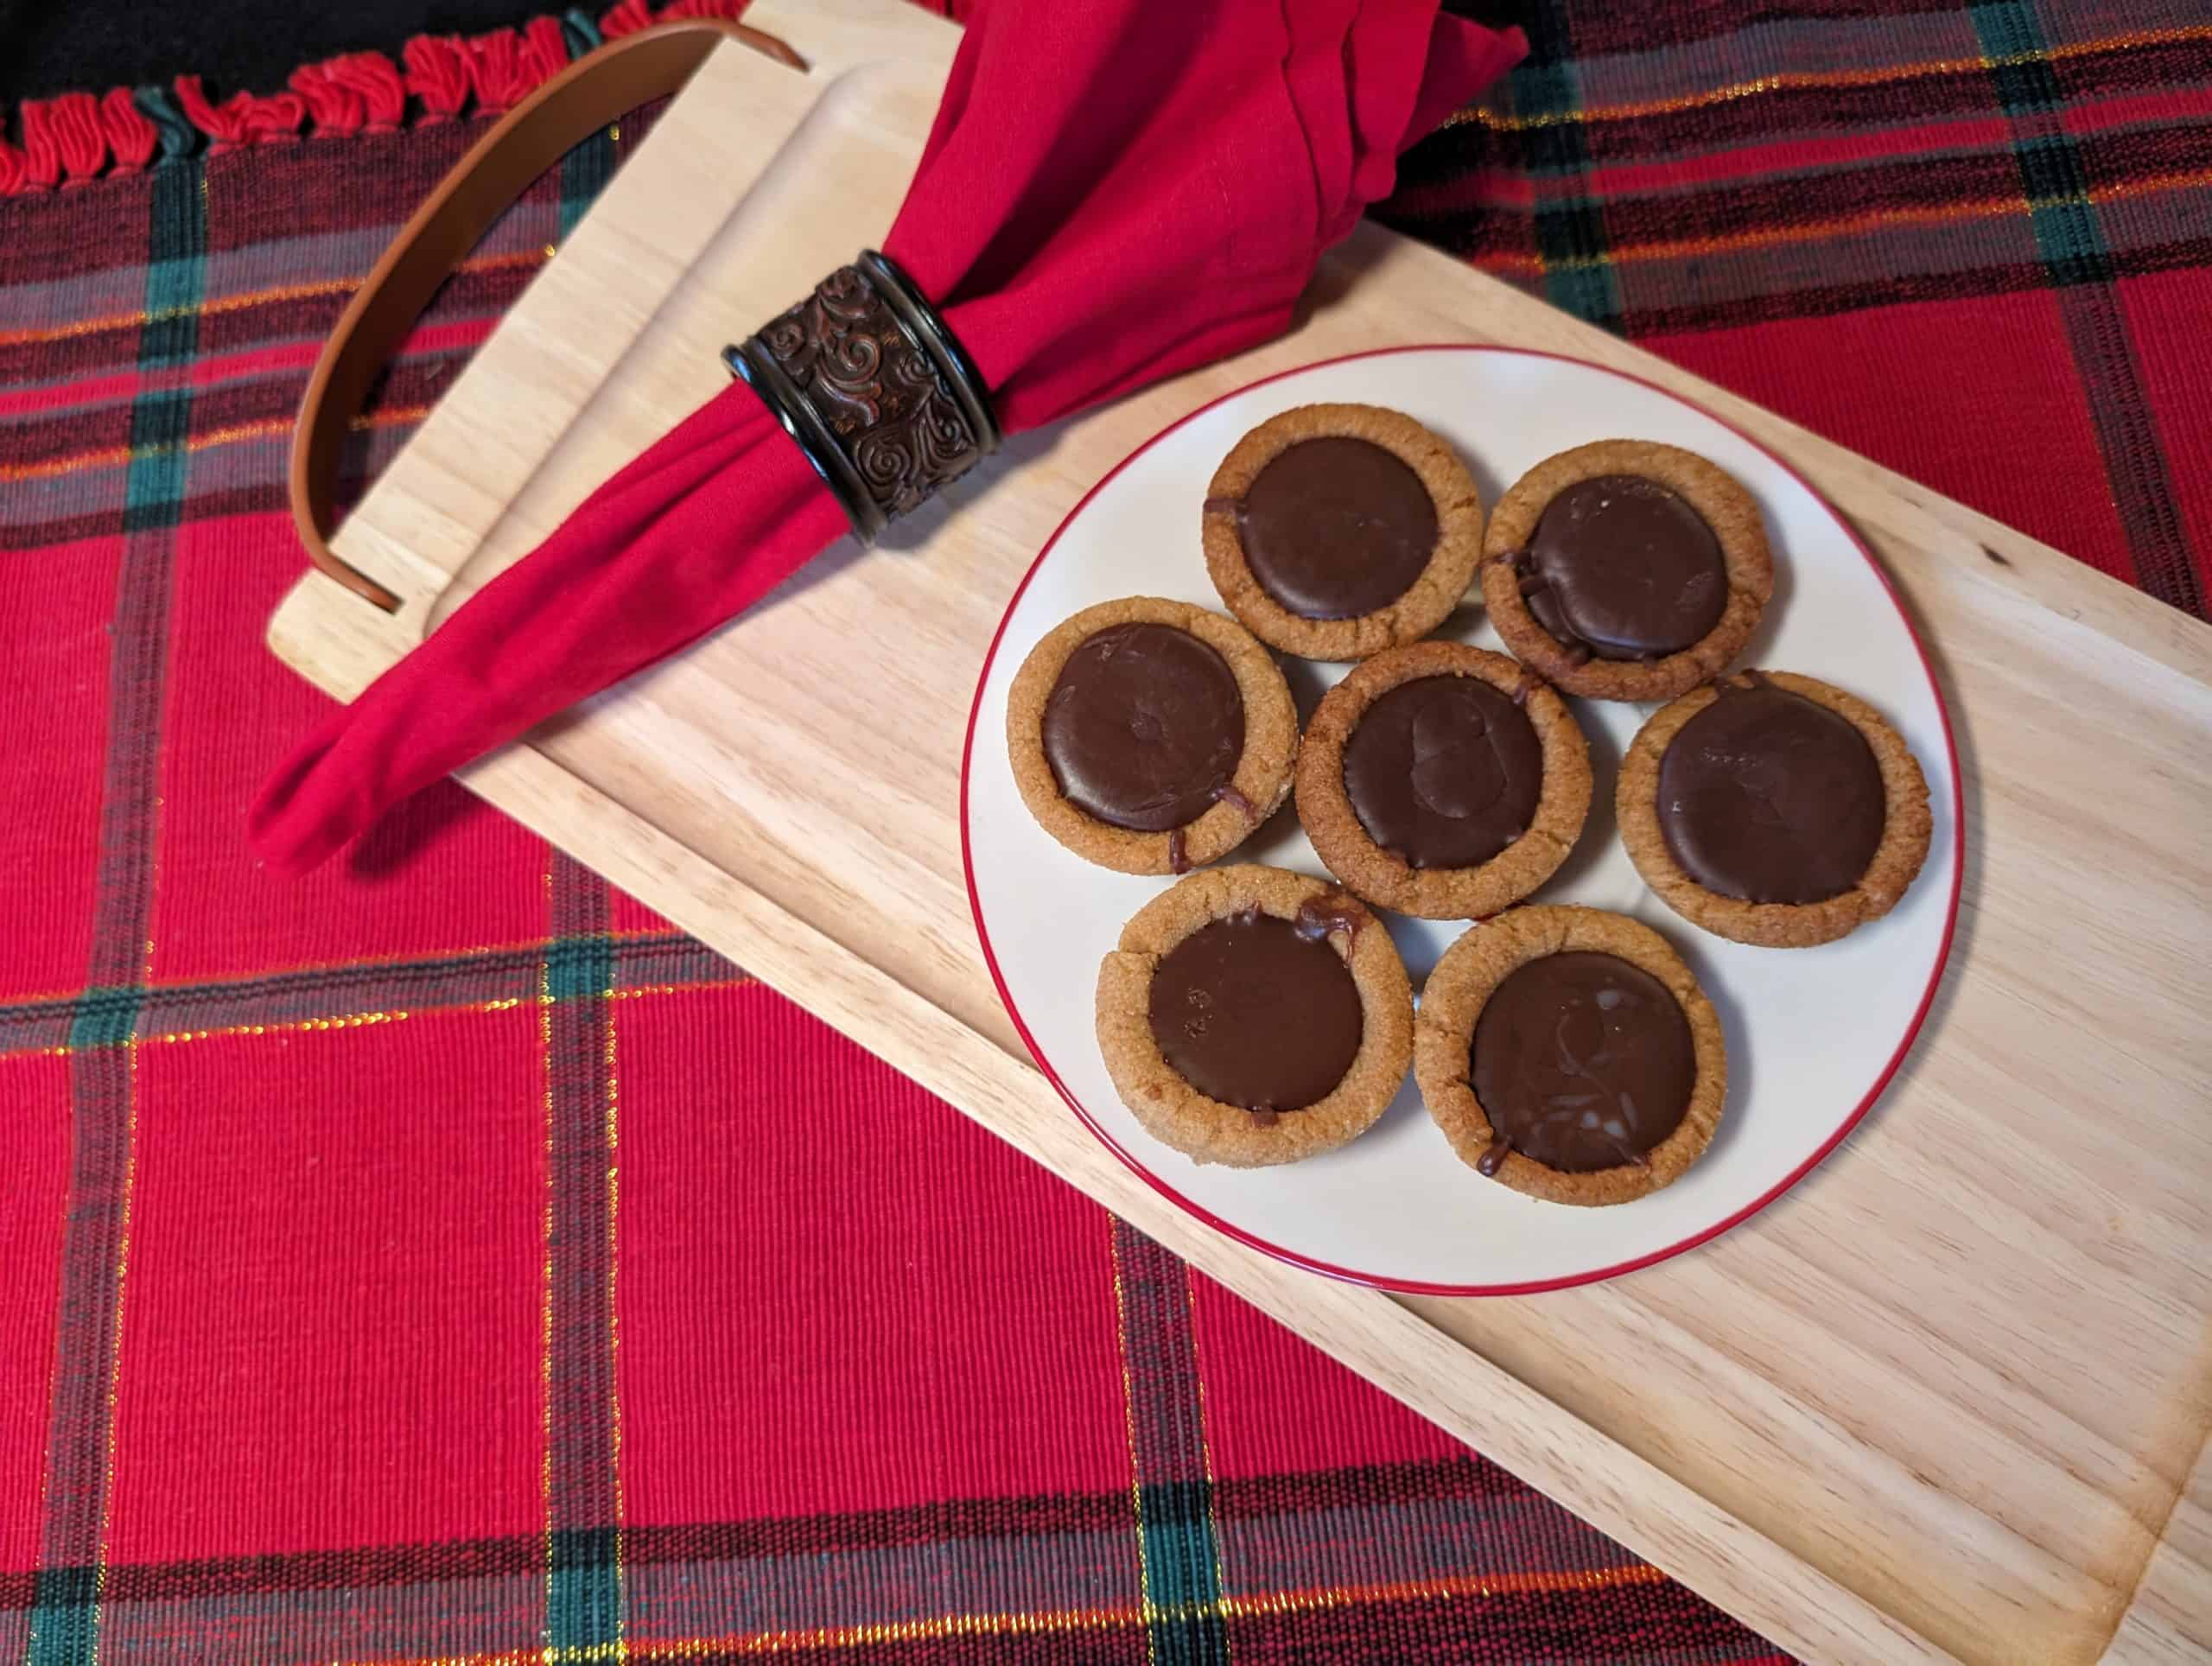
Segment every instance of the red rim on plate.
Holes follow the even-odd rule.
[[[1404,344],[1339,355],[1263,377],[1200,405],[1146,440],[1093,485],[1054,529],[1010,598],[982,665],[963,742],[960,806],[963,873],[977,937],[997,993],[1039,1071],[1090,1133],[1144,1182],[1189,1215],[1225,1236],[1291,1265],[1354,1284],[1408,1294],[1461,1297],[1527,1294],[1598,1282],[1669,1259],[1727,1231],[1787,1192],[1836,1148],[1881,1097],[1917,1037],[1942,981],[1955,936],[1964,867],[1964,804],[1955,734],[1942,686],[1913,621],[1887,572],[1854,527],[1789,461],[1732,422],[1644,378],[1566,355],[1524,348],[1463,343]],[[1095,496],[1137,459],[1189,423],[1223,403],[1285,378],[1353,360],[1415,352],[1496,353],[1575,364],[1644,386],[1718,423],[1769,458],[1827,509],[1877,577],[1922,662],[1941,720],[1951,786],[1952,871],[1942,937],[1926,988],[1893,1052],[1859,1103],[1801,1164],[1762,1195],[1719,1221],[1673,1244],[1602,1269],[1548,1280],[1505,1284],[1460,1285],[1379,1276],[1324,1262],[1283,1247],[1225,1221],[1177,1191],[1109,1133],[1072,1094],[1041,1052],[1002,974],[986,926],[976,881],[969,830],[969,789],[976,728],[988,682],[1007,626],[1025,592],[1058,541]]]

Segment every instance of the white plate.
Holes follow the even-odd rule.
[[[1389,1288],[1453,1294],[1510,1294],[1603,1279],[1688,1249],[1751,1214],[1802,1176],[1848,1131],[1887,1083],[1926,1012],[1950,941],[1959,880],[1960,804],[1948,720],[1929,667],[1884,575],[1851,528],[1784,463],[1738,431],[1656,386],[1582,362],[1506,348],[1442,347],[1382,351],[1309,366],[1235,392],[1162,432],[1105,478],[1058,528],[1015,595],[982,671],[963,769],[963,821],[971,905],[993,976],[1037,1061],[1082,1119],[1137,1173],[1198,1218],[1269,1253],[1321,1272]],[[1159,595],[1219,609],[1199,553],[1199,506],[1214,468],[1243,433],[1284,409],[1316,401],[1366,402],[1406,411],[1452,441],[1472,470],[1487,504],[1542,457],[1600,437],[1669,442],[1710,457],[1744,482],[1762,505],[1777,562],[1777,592],[1762,627],[1738,663],[1813,674],[1869,699],[1897,727],[1928,774],[1936,829],[1926,868],[1891,915],[1838,943],[1800,951],[1745,948],[1698,932],[1646,890],[1618,842],[1611,808],[1615,765],[1651,706],[1573,702],[1591,747],[1597,782],[1590,822],[1564,869],[1535,897],[1630,912],[1656,928],[1683,953],[1719,1010],[1729,1050],[1730,1093],[1719,1135],[1700,1160],[1673,1186],[1628,1205],[1589,1210],[1547,1205],[1481,1179],[1456,1159],[1408,1081],[1376,1127],[1341,1151],[1290,1166],[1246,1171],[1196,1164],[1149,1136],[1116,1097],[1092,1030],[1096,971],[1127,918],[1171,881],[1117,874],[1082,862],[1042,832],[1020,803],[1002,743],[1007,687],[1040,636],[1080,608],[1122,595]],[[1289,807],[1228,858],[1325,874]],[[1386,916],[1416,986],[1466,923],[1423,921]],[[1283,658],[1302,715],[1346,668]],[[1496,649],[1502,645],[1478,608],[1455,614],[1441,634]]]

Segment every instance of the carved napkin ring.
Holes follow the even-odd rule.
[[[838,499],[861,544],[872,543],[885,527],[997,448],[1001,437],[981,375],[926,299],[899,267],[881,253],[868,251],[822,281],[809,297],[722,355],[731,370],[747,382],[795,440]]]

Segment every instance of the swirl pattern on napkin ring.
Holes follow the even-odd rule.
[[[918,289],[891,260],[871,250],[823,280],[810,295],[722,355],[733,372],[748,382],[800,446],[841,503],[863,544],[997,448],[1000,436],[979,372]]]

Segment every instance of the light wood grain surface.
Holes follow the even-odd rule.
[[[842,545],[735,626],[466,775],[470,786],[824,1017],[1294,1328],[1787,1646],[1817,1659],[2202,1660],[2212,1645],[2212,1033],[2201,1012],[2212,954],[2212,632],[2050,550],[1427,250],[1369,226],[1328,259],[1291,337],[1038,436],[1023,436],[865,555]],[[1294,1273],[1189,1223],[1089,1139],[1027,1060],[985,976],[963,893],[957,823],[960,747],[982,656],[1020,574],[1081,493],[1161,425],[1256,376],[1367,346],[1487,340],[1568,353],[1643,375],[1703,404],[1783,453],[1853,520],[1883,558],[1929,644],[1958,725],[1968,837],[1959,942],[1925,1031],[1890,1093],[1846,1146],[1781,1203],[1712,1245],[1603,1287],[1480,1303],[1389,1297]],[[311,575],[271,623],[276,649],[327,689],[348,697],[677,418],[725,384],[715,354],[888,226],[957,36],[899,0],[759,1],[747,19],[798,47],[810,73],[721,48],[340,534],[340,553],[407,599],[395,618]]]

